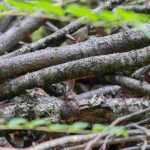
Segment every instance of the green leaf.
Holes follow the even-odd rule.
[[[53,124],[48,127],[50,131],[57,132],[64,132],[68,130],[68,125],[62,124]]]
[[[0,4],[0,11],[4,11],[8,9],[2,4]]]
[[[69,131],[82,131],[86,129],[89,125],[88,123],[84,122],[77,122],[75,123],[70,126],[69,127]]]
[[[42,11],[48,14],[53,14],[59,16],[64,16],[64,11],[62,7],[60,5],[51,3],[46,1],[35,1],[31,3],[35,4],[34,5],[34,10],[38,11]]]
[[[28,3],[23,1],[9,0],[5,0],[6,3],[13,7],[17,10],[19,11],[28,12],[32,13],[34,11],[34,7],[33,7],[32,3]]]
[[[94,132],[104,132],[102,131],[106,130],[106,126],[99,124],[94,124],[92,130]]]
[[[149,22],[150,16],[142,14],[140,14],[130,11],[125,11],[125,10],[121,8],[117,8],[119,9],[116,9],[115,14],[120,20],[122,20],[123,23],[129,23],[129,24],[137,26],[137,25],[142,24],[148,22]]]
[[[13,128],[15,128],[21,125],[25,125],[23,124],[27,123],[27,120],[23,118],[11,118],[13,119],[9,120],[8,124],[7,122],[8,127]]]
[[[45,34],[45,28],[44,27],[40,27],[39,29],[35,31],[32,35],[32,42],[34,42],[40,40]]]
[[[116,127],[108,127],[106,132],[110,134],[118,136],[122,136],[127,137],[128,135],[128,131],[123,127],[118,127],[114,126]]]
[[[77,17],[82,17],[83,16],[87,17],[90,21],[98,21],[98,17],[96,13],[95,13],[89,8],[75,4],[70,4],[72,5],[68,5],[66,9],[66,12]]]
[[[32,121],[28,124],[26,125],[30,127],[32,128],[35,128],[41,126],[45,126],[51,123],[50,122],[50,121],[46,119],[37,119]]]

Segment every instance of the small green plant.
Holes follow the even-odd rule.
[[[13,118],[8,121],[2,124],[0,124],[0,128],[1,132],[4,128],[4,130],[33,130],[50,132],[65,133],[74,133],[79,134],[79,133],[83,134],[98,133],[107,133],[118,136],[128,136],[128,130],[125,128],[121,126],[110,126],[99,124],[94,124],[92,125],[86,122],[77,122],[70,124],[69,124],[51,123],[47,118],[43,119],[38,119],[30,121],[25,120],[27,119],[19,118]]]
[[[119,8],[112,12],[113,11],[102,11],[97,13],[92,11],[91,9],[85,6],[83,6],[79,4],[70,4],[66,6],[62,6],[58,3],[55,3],[49,0],[29,0],[31,1],[23,0],[4,0],[4,2],[0,4],[0,8],[1,16],[6,15],[14,15],[12,14],[19,15],[35,15],[38,11],[43,12],[44,16],[44,17],[58,19],[66,19],[70,20],[70,18],[79,17],[85,17],[85,21],[89,21],[95,23],[99,22],[107,27],[115,26],[119,26],[127,23],[135,26],[140,25],[146,23],[148,23],[150,19],[149,20],[150,16],[148,15],[135,13],[135,12],[128,11],[122,10],[124,9]]]

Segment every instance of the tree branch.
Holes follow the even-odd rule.
[[[25,89],[29,89],[37,86],[42,87],[47,85],[48,84],[56,83],[67,80],[80,78],[84,76],[90,75],[94,75],[95,73],[100,72],[101,74],[110,73],[123,70],[124,69],[130,69],[136,67],[141,67],[150,63],[150,52],[149,48],[145,48],[140,50],[122,53],[113,54],[102,56],[96,56],[83,59],[74,61],[59,65],[42,69],[38,71],[31,73],[29,73],[25,75],[12,80],[6,82],[0,85],[0,88],[4,90],[0,90],[0,95],[1,99],[10,96],[18,94],[21,92],[25,91]]]
[[[13,46],[15,46],[19,41],[23,40],[25,36],[29,33],[34,31],[38,28],[40,27],[44,20],[44,19],[39,16],[35,16],[37,17],[26,17],[23,21],[18,23],[18,24],[15,25],[3,34],[0,37],[0,54],[2,54],[8,51],[12,50]]]
[[[31,71],[35,71],[42,68],[47,67],[51,65],[54,65],[78,59],[85,58],[91,56],[107,54],[117,52],[121,52],[133,49],[134,48],[139,48],[148,45],[150,42],[149,38],[146,34],[145,32],[150,32],[148,26],[147,26],[145,31],[144,32],[144,28],[141,30],[133,30],[116,34],[104,37],[100,37],[98,38],[94,37],[84,42],[58,48],[48,48],[44,50],[39,51],[30,53],[4,60],[2,58],[5,58],[5,55],[0,57],[1,59],[0,64],[0,80],[2,80],[17,76]]]
[[[119,85],[127,88],[130,89],[135,90],[132,92],[136,91],[134,92],[138,92],[138,94],[149,95],[150,95],[150,84],[146,83],[148,82],[143,82],[135,79],[123,76],[122,76],[116,75],[118,76],[109,76],[108,79],[109,80],[116,84],[120,84]]]
[[[85,92],[81,94],[76,97],[78,99],[89,99],[95,96],[102,96],[111,95],[115,95],[120,91],[121,87],[119,86],[114,86],[116,85],[112,86],[106,86],[93,90],[86,92]]]
[[[150,6],[142,5],[133,5],[129,6],[126,6],[120,7],[126,10],[133,11],[138,13],[142,13],[149,14],[150,12]]]
[[[82,94],[77,96],[74,101],[69,101],[67,102],[55,97],[51,96],[47,94],[41,89],[36,88],[28,91],[24,94],[11,99],[11,102],[6,102],[2,104],[2,107],[0,107],[0,113],[2,118],[22,117],[30,120],[42,117],[47,117],[53,122],[59,122],[63,120],[68,121],[71,119],[76,120],[80,119],[80,120],[89,122],[93,117],[98,119],[95,120],[101,120],[103,123],[106,120],[112,121],[112,120],[125,115],[126,114],[132,113],[143,110],[144,109],[150,107],[150,103],[149,99],[139,98],[107,98],[103,96],[91,97],[83,99]],[[144,115],[139,115],[138,118],[144,118]],[[91,115],[94,116],[90,119]],[[85,115],[88,114],[88,116]]]
[[[146,74],[147,76],[150,71],[150,65],[146,65],[148,66],[145,66],[135,71],[132,75],[132,77],[143,81],[143,79],[144,81]]]
[[[6,31],[9,27],[10,25],[16,18],[15,16],[7,16],[5,17],[4,17],[2,21],[0,23],[0,32],[2,33]]]

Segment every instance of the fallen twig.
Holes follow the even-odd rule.
[[[110,139],[107,141],[107,145],[122,144],[129,143],[140,142],[144,140],[142,139],[149,139],[150,137],[148,137],[144,135],[136,135],[138,136],[133,136],[125,138],[116,138]],[[87,143],[79,145],[76,146],[68,147],[66,147],[70,150],[74,150],[83,149],[85,148]],[[103,144],[104,142],[104,140],[100,140],[99,142],[95,143],[96,144],[92,146],[96,147]]]
[[[6,31],[9,27],[11,23],[15,20],[16,17],[14,16],[6,16],[0,23],[0,32],[2,33]]]
[[[134,92],[138,92],[138,94],[149,95],[150,95],[150,84],[146,82],[144,82],[131,78],[123,76],[115,75],[117,76],[110,76],[109,75],[108,80],[110,80],[114,83],[127,88],[130,89],[134,89],[133,93]]]
[[[146,65],[148,66],[145,66],[135,71],[132,75],[132,77],[143,81],[144,79],[145,81],[145,77],[149,75],[147,75],[150,71],[150,65]]]
[[[133,11],[138,13],[142,13],[149,14],[150,12],[150,6],[146,5],[129,5],[131,6],[126,6],[120,7],[126,10]]]
[[[27,34],[32,32],[34,31],[41,26],[41,25],[44,21],[44,19],[39,16],[41,15],[34,17],[27,17],[21,22],[15,25],[8,30],[3,34],[0,37],[0,54],[2,54],[11,50],[12,50],[13,46],[15,46],[19,41],[23,40],[26,35],[27,37]]]
[[[57,139],[56,139],[42,143],[38,145],[33,147],[30,149],[27,150],[44,150],[52,148],[59,146],[64,146],[65,144],[74,143],[81,142],[85,142],[95,137],[96,135],[97,134],[93,134],[89,135],[76,135],[64,137]]]

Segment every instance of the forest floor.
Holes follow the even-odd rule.
[[[94,149],[107,150],[150,150],[150,86],[150,26],[149,22],[138,27],[131,23],[126,22],[121,25],[116,24],[112,20],[112,25],[108,24],[102,24],[101,20],[97,24],[85,22],[85,17],[74,18],[69,21],[63,21],[56,18],[52,19],[43,17],[41,13],[36,16],[18,16],[14,14],[1,17],[0,22],[0,120],[0,150],[51,150],[63,149],[66,150],[90,150]],[[150,9],[150,1],[146,1],[115,0],[102,1],[94,0],[82,1],[75,0],[66,2],[65,6],[73,3],[85,5],[95,9],[92,11],[99,12],[109,11],[112,13],[118,8],[123,8],[127,11],[131,11],[140,15],[149,15]]]

